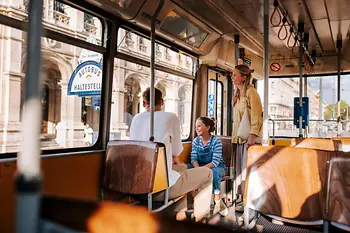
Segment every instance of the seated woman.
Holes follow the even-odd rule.
[[[204,166],[210,168],[212,172],[213,176],[213,190],[215,205],[216,208],[222,209],[220,212],[221,215],[226,216],[228,211],[226,206],[220,198],[221,182],[222,177],[226,174],[225,162],[224,158],[222,154],[222,145],[221,140],[212,134],[215,130],[215,124],[214,120],[206,117],[199,117],[196,121],[196,132],[198,136],[192,141],[191,164],[189,168],[195,167],[193,168]]]

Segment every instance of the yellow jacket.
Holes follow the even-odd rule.
[[[232,142],[235,143],[241,144],[245,141],[237,137],[237,132],[244,113],[248,103],[248,111],[250,116],[250,120],[251,128],[250,134],[253,134],[260,137],[262,126],[262,106],[260,97],[253,85],[248,85],[245,97],[240,97],[239,101],[238,99],[234,108],[234,119],[232,133]]]

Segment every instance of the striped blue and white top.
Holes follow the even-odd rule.
[[[204,146],[203,145],[201,136],[199,136],[194,139],[192,143],[191,162],[192,163],[196,161],[198,162],[200,166],[204,166],[210,163],[211,163],[216,167],[225,167],[225,161],[222,152],[222,143],[220,139],[213,135],[212,135],[208,143]]]

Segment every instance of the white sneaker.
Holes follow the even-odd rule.
[[[223,203],[222,199],[218,200],[215,200],[215,208],[216,206],[219,210],[219,214],[224,217],[228,215],[228,209],[224,202]]]

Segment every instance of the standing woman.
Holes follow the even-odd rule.
[[[249,147],[259,142],[262,126],[262,105],[260,97],[252,83],[253,79],[251,74],[255,71],[242,64],[236,66],[231,77],[236,90],[233,98],[234,114],[234,118],[232,136],[232,142],[234,146],[236,170],[236,186],[237,194],[243,196],[245,187],[246,173],[247,151]],[[250,128],[250,131],[246,138],[239,137],[238,132],[244,114],[247,109]],[[243,211],[243,205],[235,209],[239,211]]]

